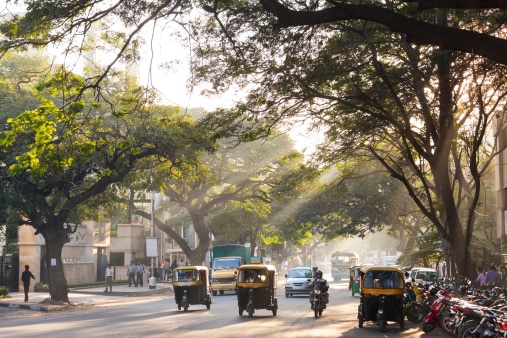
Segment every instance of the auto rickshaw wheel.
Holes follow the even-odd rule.
[[[223,295],[224,294],[224,290],[220,290],[220,295]]]
[[[178,303],[178,310],[181,310],[181,303]]]
[[[276,316],[277,313],[277,309],[275,308],[272,309],[273,316]]]
[[[211,299],[209,298],[206,304],[206,307],[209,311],[211,303]]]
[[[188,308],[189,306],[188,302],[185,302],[183,306],[184,310],[184,312],[188,312]]]
[[[249,317],[253,317],[254,309],[253,305],[252,304],[248,304],[247,309],[247,310]]]
[[[404,318],[401,318],[400,323],[399,321],[400,327],[400,329],[403,330],[405,329],[405,325]]]
[[[380,328],[380,330],[383,334],[386,330],[386,322],[385,320],[381,320],[379,324]]]
[[[359,320],[358,325],[359,328],[362,328],[363,326],[363,319],[360,315],[358,319]]]
[[[239,315],[242,316],[243,314],[244,309],[240,307],[239,308]]]

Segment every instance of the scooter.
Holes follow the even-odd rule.
[[[415,292],[407,282],[407,287],[403,297],[404,305],[404,312],[408,320],[414,323],[420,323],[424,318],[424,316],[421,304],[418,302],[417,297]]]
[[[452,324],[454,320],[454,313],[452,309],[453,305],[451,301],[451,297],[445,291],[441,290],[437,293],[435,300],[431,306],[430,311],[426,316],[422,325],[422,330],[426,333],[428,333],[435,329],[437,326],[441,328],[449,334],[452,334]]]

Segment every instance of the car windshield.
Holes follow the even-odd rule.
[[[288,278],[312,278],[312,271],[309,269],[294,269],[290,271],[288,275]]]
[[[215,260],[214,263],[214,268],[215,270],[230,269],[237,269],[239,265],[239,259],[221,259],[219,260]]]
[[[415,278],[416,280],[419,279],[425,281],[434,281],[437,276],[437,272],[435,271],[419,271],[416,276]]]

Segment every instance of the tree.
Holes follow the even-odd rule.
[[[335,84],[325,78],[328,67],[315,68],[325,81],[308,84],[300,66],[314,62],[312,56],[324,46],[332,46],[327,41],[345,28],[361,32],[362,27],[379,27],[370,23],[377,22],[397,33],[387,35],[383,30],[379,40],[374,33],[358,44],[346,45],[335,45],[336,50],[329,50],[330,62],[335,55],[345,57],[365,46],[370,49],[387,37],[402,41],[415,51],[414,44],[434,55],[436,59],[429,63],[439,73],[438,97],[442,115],[433,122],[438,122],[438,132],[430,127],[422,134],[412,138],[402,135],[393,145],[415,144],[427,137],[418,154],[427,166],[420,173],[425,174],[428,167],[434,176],[434,185],[426,186],[426,190],[411,190],[409,180],[405,180],[411,195],[420,199],[420,206],[438,227],[444,238],[464,244],[456,249],[460,270],[472,265],[467,250],[470,243],[474,208],[478,200],[478,171],[473,168],[484,136],[480,130],[469,140],[471,165],[468,171],[457,171],[457,180],[451,182],[446,177],[449,168],[446,155],[452,153],[456,160],[463,154],[451,147],[454,125],[451,69],[456,61],[462,61],[465,54],[450,52],[454,50],[473,53],[506,65],[506,39],[499,38],[505,15],[505,4],[495,1],[417,1],[387,2],[385,6],[377,3],[356,4],[329,2],[296,3],[290,8],[275,0],[262,0],[258,3],[243,1],[221,1],[210,4],[195,3],[211,14],[210,20],[195,20],[201,27],[183,23],[195,42],[201,37],[203,42],[195,47],[195,81],[209,80],[212,86],[211,92],[220,93],[232,83],[257,86],[264,89],[250,92],[247,103],[239,105],[216,135],[226,133],[237,116],[246,112],[251,113],[249,119],[262,123],[261,133],[280,120],[280,112],[302,108],[292,102],[303,99],[322,110],[332,108],[333,103],[323,104],[330,97],[320,94]],[[5,49],[27,44],[43,45],[63,38],[76,31],[81,33],[105,15],[118,16],[130,30],[117,39],[121,50],[132,45],[140,27],[160,16],[184,12],[191,9],[193,2],[159,3],[149,6],[136,6],[135,12],[126,2],[119,2],[115,8],[103,8],[98,12],[92,3],[86,4],[71,2],[31,1],[31,12],[23,19],[16,19],[3,25],[3,30],[8,38],[2,42]],[[486,80],[484,69],[492,75],[501,68],[476,58],[477,79]],[[455,193],[465,192],[471,185],[476,187],[468,202],[469,209],[455,202]],[[398,178],[417,177],[417,173],[399,171],[398,162],[385,163]],[[460,228],[458,205],[469,211],[465,229]],[[482,128],[490,121],[491,114],[482,110],[476,120]],[[348,67],[349,77],[342,77],[353,87],[356,83],[354,68]],[[378,148],[370,147],[370,151],[385,159],[381,144]],[[249,130],[243,139],[255,138],[259,135]],[[387,60],[377,60],[374,67],[390,64]],[[96,77],[93,83],[97,87],[104,77]],[[435,196],[443,207],[434,209]],[[423,110],[428,107],[414,104],[412,108]],[[406,53],[405,59],[413,61],[412,54]],[[399,107],[411,100],[398,100]],[[392,129],[384,126],[384,131],[388,136]],[[294,83],[300,85],[300,92],[295,92]],[[399,153],[409,155],[406,159],[415,160],[409,152]],[[440,149],[427,151],[434,145],[439,145]],[[470,177],[472,184],[466,184],[464,178]],[[431,110],[426,110],[427,116],[433,118]],[[271,27],[288,29],[272,31]],[[378,119],[365,120],[376,124]],[[125,52],[126,57],[136,56]],[[62,25],[61,30],[51,30]],[[378,76],[383,71],[377,67]]]
[[[283,183],[282,178],[290,175],[294,168],[300,165],[301,155],[292,150],[292,143],[287,135],[280,135],[271,140],[244,143],[239,145],[223,140],[217,152],[212,155],[204,157],[198,166],[183,168],[179,175],[169,175],[165,172],[167,168],[161,167],[153,174],[154,180],[153,186],[163,193],[172,202],[185,209],[189,219],[199,239],[198,246],[194,250],[175,229],[175,225],[180,224],[181,216],[168,218],[165,222],[155,215],[154,224],[176,241],[192,264],[201,264],[210,247],[210,232],[214,233],[215,237],[219,238],[222,227],[218,225],[210,226],[210,219],[215,217],[215,223],[221,217],[220,212],[235,205],[236,217],[240,214],[244,217],[260,220],[265,219],[272,198],[269,194]],[[241,239],[245,240],[247,236],[256,241],[259,223],[251,222],[243,223],[236,218],[235,223],[245,234]],[[135,212],[147,219],[151,219],[150,213],[142,210],[135,210]],[[229,214],[228,219],[234,218]]]
[[[256,256],[254,251],[256,247],[261,248],[266,243],[260,242],[260,236],[265,228],[270,210],[270,204],[259,200],[252,199],[241,203],[233,202],[227,204],[224,209],[211,217],[209,222],[210,226],[210,231],[215,235],[215,244],[250,243],[251,252],[251,256]]]
[[[327,26],[295,27],[276,33],[262,29],[262,20],[250,14],[229,16],[225,9],[216,13],[216,18],[197,29],[215,30],[217,41],[209,38],[198,50],[199,56],[209,61],[204,64],[194,64],[196,71],[220,91],[219,84],[237,79],[254,83],[245,100],[236,108],[250,120],[259,121],[257,130],[249,131],[250,135],[263,132],[273,124],[289,120],[303,120],[326,134],[327,140],[320,146],[320,160],[324,163],[333,163],[356,157],[373,157],[381,163],[393,177],[400,181],[423,214],[438,230],[444,241],[450,244],[458,271],[472,276],[476,270],[469,250],[476,216],[474,212],[480,198],[481,178],[487,170],[495,152],[495,143],[488,144],[486,138],[497,112],[504,112],[507,90],[500,74],[505,74],[505,67],[477,57],[444,49],[410,44],[405,35],[395,35],[374,22],[350,21]],[[423,17],[444,27],[458,26],[472,30],[481,28],[486,21],[462,14],[452,21],[441,13],[427,14]],[[491,32],[500,29],[492,18]],[[231,118],[237,113],[234,109],[227,116]],[[258,31],[264,34],[250,35],[246,33]],[[229,40],[231,49],[222,48]],[[215,25],[225,21],[228,25]]]
[[[99,103],[92,101],[74,100],[83,84],[80,77],[62,70],[38,85],[39,91],[53,94],[61,106],[56,106],[55,102],[40,96],[41,103],[39,107],[25,112],[8,120],[8,129],[0,133],[0,168],[1,210],[16,210],[18,215],[17,224],[31,226],[44,237],[48,260],[52,259],[57,264],[49,264],[49,287],[52,300],[68,302],[67,285],[61,257],[62,249],[82,219],[85,203],[104,192],[108,187],[121,181],[132,172],[152,168],[157,165],[170,163],[175,168],[184,165],[191,165],[203,151],[213,149],[207,138],[207,133],[195,125],[177,115],[157,116],[149,113],[146,92],[123,87],[111,93],[109,102],[118,101],[113,112],[108,104],[104,106],[107,111],[101,111]]]

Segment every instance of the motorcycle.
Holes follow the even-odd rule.
[[[452,324],[454,321],[454,317],[453,304],[450,295],[444,291],[439,290],[434,301],[430,308],[430,312],[426,316],[422,326],[422,330],[426,333],[428,333],[435,329],[437,326],[443,329],[447,333],[452,335]]]
[[[422,307],[417,298],[416,292],[413,289],[410,282],[406,282],[406,291],[403,296],[404,308],[404,312],[408,320],[414,323],[418,323],[422,321],[424,317]]]
[[[312,308],[314,311],[315,318],[317,318],[322,315],[324,309],[326,309],[326,296],[327,288],[324,283],[323,283],[316,281],[314,284],[313,291],[313,295]]]
[[[459,338],[470,337],[475,336],[471,333],[476,329],[480,322],[482,318],[482,307],[466,302],[461,302],[463,303],[456,304],[454,308],[456,312],[455,320],[453,327],[453,335]]]

